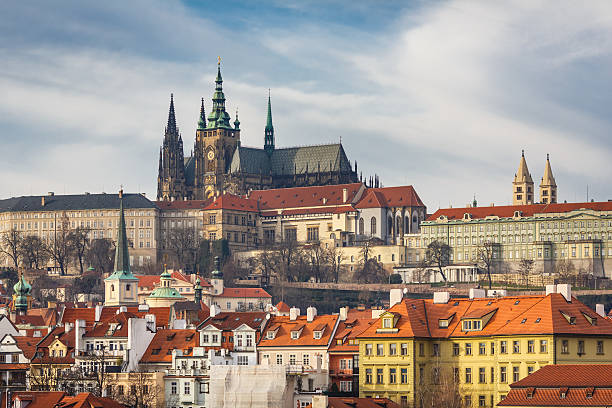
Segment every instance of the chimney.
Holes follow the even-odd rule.
[[[605,310],[605,306],[602,304],[596,304],[596,313],[601,316],[601,317],[606,318]]]
[[[156,316],[153,314],[146,314],[145,317],[146,325],[147,329],[151,331],[152,332],[156,332]]]
[[[149,305],[145,303],[146,304],[140,304],[138,305],[138,309],[139,313],[141,311],[148,312],[149,310]]]
[[[450,299],[450,293],[448,292],[434,292],[433,297],[433,303],[436,304],[447,304]]]
[[[553,294],[556,293],[557,286],[554,284],[549,284],[551,285],[546,285],[546,291],[545,293],[547,297],[549,294]]]
[[[391,289],[389,293],[389,297],[390,301],[389,306],[390,308],[399,303],[402,301],[403,295],[402,289]]]
[[[341,307],[339,313],[339,320],[341,321],[345,321],[347,318],[348,311],[348,307]]]
[[[210,310],[210,317],[214,317],[218,315],[221,311],[220,306],[217,304],[215,303],[211,305]]]
[[[293,321],[297,320],[297,317],[300,316],[300,310],[299,308],[292,307],[290,310],[289,317],[290,315],[290,320]]]
[[[311,306],[307,308],[307,322],[312,322],[316,316],[317,314],[317,309],[314,307]]]
[[[103,306],[99,304],[95,306],[95,322],[99,322],[100,320],[103,307]]]
[[[123,313],[127,312],[127,307],[125,306],[120,306],[117,313]]]
[[[571,285],[567,284],[558,284],[557,287],[557,293],[562,294],[566,300],[566,301],[571,303]]]
[[[64,327],[64,329],[65,333],[69,333],[72,327],[72,324],[69,322],[65,322]]]
[[[472,288],[469,291],[469,298],[471,299],[480,298],[484,298],[486,294],[485,290],[484,289],[480,289]]]
[[[343,203],[346,203],[348,199],[348,192],[347,188],[343,188],[342,192],[343,194]]]

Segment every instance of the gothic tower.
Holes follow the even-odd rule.
[[[528,169],[524,155],[524,151],[523,149],[518,171],[515,175],[513,183],[513,205],[518,205],[533,204],[534,184]]]
[[[208,124],[203,117],[203,104],[202,107],[201,116],[196,132],[195,153],[195,170],[194,191],[195,199],[204,199],[222,194],[226,187],[226,177],[234,152],[240,141],[240,134],[239,123],[237,119],[233,128],[230,123],[230,117],[225,108],[225,98],[222,86],[223,81],[221,75],[219,58],[217,76],[215,81],[216,85],[212,100],[213,104],[212,109],[208,117]]]
[[[274,135],[274,130],[272,122],[271,103],[270,96],[269,92],[268,102],[267,121],[266,120],[265,134],[264,149],[268,156],[272,155],[275,148]]]
[[[540,187],[540,202],[544,204],[553,203],[557,203],[557,187],[552,171],[549,159],[549,155],[547,154],[546,164],[545,167],[544,174],[541,180]]]
[[[183,142],[176,123],[175,113],[172,93],[171,98],[167,125],[165,129],[164,141],[160,149],[157,199],[165,201],[183,200],[188,194],[186,186],[185,176]]]

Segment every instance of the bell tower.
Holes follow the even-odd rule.
[[[549,159],[548,153],[545,166],[544,174],[541,180],[540,187],[540,202],[544,204],[553,203],[557,203],[557,186],[552,171]]]
[[[528,169],[523,149],[518,170],[514,177],[513,186],[513,205],[522,205],[533,204],[534,200],[534,184]]]
[[[212,100],[213,104],[207,123],[204,117],[204,109],[203,100],[196,133],[195,152],[195,181],[196,199],[204,199],[222,194],[226,176],[235,150],[240,142],[240,134],[239,123],[236,119],[234,128],[230,123],[230,115],[226,112],[225,103],[225,98],[222,86],[223,82],[220,69],[220,58],[219,56],[215,90]]]

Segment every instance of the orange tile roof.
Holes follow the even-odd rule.
[[[208,210],[222,209],[226,210],[236,210],[248,212],[258,212],[257,201],[249,198],[243,198],[237,195],[227,193],[220,196],[216,199],[210,204],[203,209]]]
[[[46,408],[55,407],[67,393],[59,391],[15,391],[11,393],[11,401],[21,400],[22,401],[29,401],[28,408]],[[2,401],[1,406],[6,407],[6,393],[2,393]]]
[[[213,317],[210,317],[201,323],[198,328],[204,328],[210,324],[220,330],[233,330],[244,324],[254,329],[259,329],[265,320],[266,316],[266,312],[222,312]]]
[[[16,315],[14,318],[15,325],[29,325],[37,327],[46,327],[45,321],[42,316],[38,315]]]
[[[338,315],[319,315],[314,318],[312,322],[307,322],[307,316],[300,316],[295,320],[291,321],[289,316],[272,316],[258,344],[258,347],[285,347],[300,346],[325,346],[329,343],[338,319]],[[267,339],[265,333],[270,328],[279,328],[274,339]],[[298,339],[291,339],[291,332],[303,324],[302,331]],[[321,339],[315,339],[313,333],[315,331],[324,326],[324,331]]]
[[[260,288],[224,288],[224,291],[216,297],[228,297],[237,298],[241,297],[246,298],[271,298],[271,295],[267,293],[264,289]]]
[[[541,368],[537,371],[519,381],[512,384],[511,387],[603,387],[612,388],[612,364],[564,364],[560,365],[548,365]]]
[[[372,310],[363,310],[349,309],[346,320],[339,322],[332,344],[330,345],[329,352],[359,352],[359,344],[349,344],[349,340],[353,340],[371,325],[379,319],[372,319]],[[337,344],[339,340],[343,340],[343,344]]]
[[[432,299],[406,299],[388,310],[400,316],[397,322],[398,333],[376,333],[381,326],[379,321],[361,333],[360,338],[393,336],[398,337],[432,337],[437,338],[460,337],[474,337],[496,335],[537,334],[559,334],[612,335],[612,321],[600,317],[591,309],[573,297],[571,304],[561,294],[555,293],[547,296],[541,295],[494,298],[466,299],[451,299],[447,304],[434,304]],[[462,317],[482,314],[480,309],[490,310],[497,309],[495,313],[481,330],[462,332],[461,321]],[[438,319],[447,319],[450,315],[455,315],[447,328],[439,328]],[[584,315],[598,319],[596,325],[592,325]],[[573,325],[563,316],[562,311],[567,315],[575,318]]]
[[[434,221],[442,215],[445,215],[449,220],[462,219],[465,213],[471,214],[472,218],[477,219],[485,218],[488,216],[497,216],[501,218],[509,218],[513,217],[515,211],[520,211],[523,217],[530,217],[537,214],[556,213],[562,213],[582,209],[588,209],[598,211],[612,211],[612,202],[588,202],[584,203],[567,203],[545,204],[520,205],[459,208],[438,209],[436,212],[428,217],[426,221]]]
[[[172,359],[171,351],[174,349],[182,349],[185,355],[192,355],[193,351],[193,347],[199,346],[199,333],[193,329],[161,329],[156,333],[140,361],[142,363],[171,363]]]
[[[290,306],[285,303],[286,302],[280,301],[275,307],[279,312],[283,312],[288,313],[290,310]]]
[[[27,315],[34,316],[36,315],[41,316],[46,326],[52,326],[56,325],[58,321],[58,317],[57,308],[36,308],[32,309],[28,309]]]
[[[136,314],[129,312],[122,312],[103,322],[98,323],[90,330],[85,333],[83,337],[103,337],[128,338],[128,320],[131,318],[138,318]],[[109,332],[112,326],[115,326],[115,331]]]
[[[360,183],[352,183],[350,184],[345,184],[322,186],[300,187],[265,190],[253,190],[248,197],[256,202],[259,201],[259,206],[260,210],[273,209],[298,208],[308,207],[331,206],[345,205],[351,203],[364,185]],[[347,188],[347,202],[343,202],[343,189]],[[323,202],[325,198],[325,205]]]
[[[95,320],[95,308],[78,308],[66,307],[63,312],[60,320],[60,324],[64,324],[67,322],[73,323],[77,320],[85,320],[86,325],[90,326],[94,324]]]
[[[104,397],[98,397],[90,393],[81,393],[75,396],[66,396],[54,407],[59,408],[124,408],[125,406],[112,399]]]
[[[23,336],[15,336],[14,338],[16,342],[18,347],[23,353],[26,358],[30,360],[34,357],[36,349],[37,344],[43,339],[39,338],[35,338]]]
[[[156,201],[155,203],[160,210],[174,210],[197,209],[201,209],[205,207],[211,203],[213,199],[209,199],[205,200],[188,200],[166,201]]]
[[[28,370],[30,366],[26,363],[0,363],[0,371],[11,371],[24,370]]]
[[[354,206],[359,209],[368,208],[391,207],[400,207],[404,206],[409,207],[424,207],[424,205],[420,198],[412,186],[399,186],[395,187],[368,188],[362,199]]]
[[[138,284],[139,288],[153,288],[159,285],[160,279],[160,275],[136,275],[139,281]],[[188,277],[181,273],[182,272],[174,271],[171,274],[172,278],[191,284],[191,282]]]

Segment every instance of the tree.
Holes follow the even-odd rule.
[[[491,267],[495,259],[497,246],[494,242],[486,241],[478,246],[477,251],[477,257],[479,266],[486,270],[489,284],[489,289],[492,288]]]
[[[314,276],[315,282],[319,283],[327,280],[327,276],[329,271],[328,260],[328,256],[325,250],[319,241],[308,244],[306,248],[305,254],[307,259],[310,261],[310,267],[312,278]]]
[[[326,254],[328,261],[330,269],[331,276],[335,284],[339,282],[339,278],[340,272],[342,268],[342,264],[347,258],[344,254],[341,248],[333,245],[327,249]]]
[[[389,282],[391,284],[399,284],[403,283],[402,278],[400,274],[395,273],[390,275]]]
[[[120,381],[114,376],[108,379],[107,384],[107,389],[111,393],[107,393],[107,397],[111,398],[124,405],[135,408],[150,408],[157,407],[161,408],[163,406],[162,402],[164,392],[163,388],[155,383],[154,373],[139,371],[127,372],[128,382]]]
[[[40,302],[41,304],[46,306],[48,301],[57,301],[57,288],[59,287],[59,283],[52,278],[46,274],[42,274],[32,281],[32,297]]]
[[[19,268],[19,261],[21,258],[21,249],[23,241],[23,237],[21,233],[14,228],[10,230],[3,233],[0,242],[0,253],[2,253],[9,257],[12,261],[16,270]]]
[[[50,257],[60,269],[61,274],[65,275],[67,266],[73,256],[74,252],[71,243],[70,224],[67,216],[65,213],[57,224],[57,228],[53,236],[51,236],[47,245],[46,246],[46,250]]]
[[[80,270],[80,274],[82,275],[84,271],[84,267],[83,262],[90,243],[89,236],[91,230],[87,227],[79,226],[73,230],[69,232],[69,244],[72,248],[73,253],[78,261]]]
[[[102,273],[111,272],[113,268],[115,247],[113,241],[110,239],[103,238],[92,240],[85,253],[85,261],[97,271]]]
[[[453,365],[446,365],[442,366],[439,361],[435,361],[431,369],[431,380],[427,382],[427,378],[421,378],[415,396],[415,405],[425,408],[437,408],[441,407],[450,408],[461,408],[465,406],[462,400],[459,385],[459,369]]]
[[[529,276],[532,272],[534,265],[534,261],[531,259],[523,259],[519,262],[518,271],[518,272],[523,279],[525,283],[526,287],[529,287]]]
[[[195,270],[195,265],[197,261],[197,254],[200,247],[200,239],[195,229],[191,227],[176,227],[168,231],[168,236],[166,242],[166,246],[174,256],[176,261],[175,267],[185,270]]]
[[[422,283],[427,282],[430,278],[431,272],[430,274],[428,263],[427,261],[424,257],[418,264],[413,274],[413,280],[416,279],[420,285],[420,283]]]
[[[382,264],[378,261],[377,257],[372,254],[372,248],[374,241],[372,240],[365,240],[363,243],[360,253],[357,270],[356,269],[354,279],[361,283],[380,283],[385,282],[387,275]]]
[[[427,248],[426,253],[426,260],[428,261],[428,265],[437,267],[440,274],[445,282],[447,281],[447,278],[443,272],[443,268],[449,265],[451,249],[448,244],[441,241],[435,240],[430,243]]]
[[[50,258],[45,248],[45,244],[38,236],[30,235],[23,238],[20,251],[23,264],[30,269],[34,268],[39,269],[40,265],[45,263]]]

